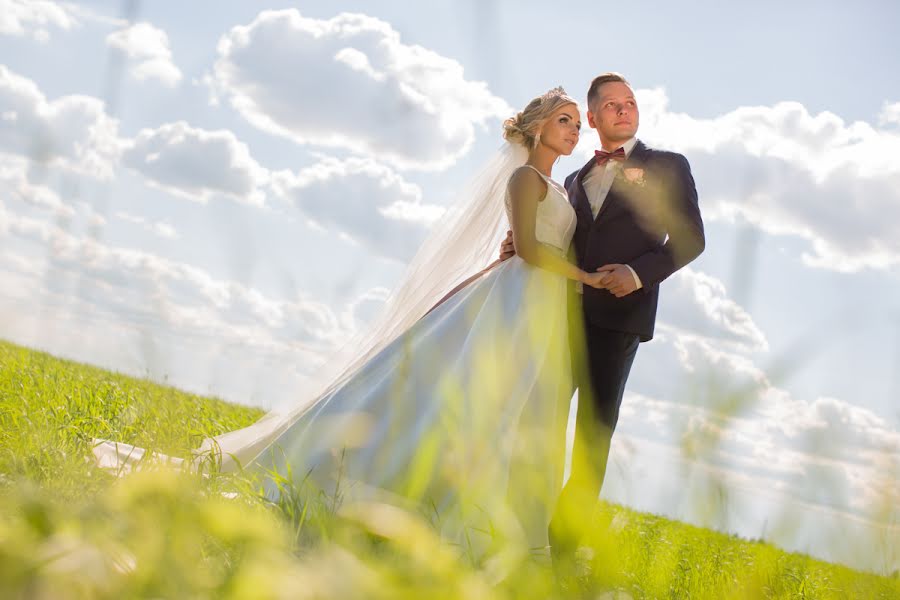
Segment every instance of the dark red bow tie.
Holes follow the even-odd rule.
[[[614,160],[622,162],[626,160],[626,154],[624,148],[620,147],[613,152],[608,152],[601,150],[595,150],[595,159],[598,165],[604,166],[609,160]]]

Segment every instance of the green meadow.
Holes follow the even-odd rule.
[[[261,411],[191,394],[151,382],[60,359],[0,341],[0,598],[258,598],[389,599],[446,598],[697,598],[805,598],[809,599],[900,598],[900,577],[879,577],[765,545],[604,503],[599,506],[576,587],[559,590],[547,565],[515,552],[500,551],[476,565],[442,542],[428,523],[416,513],[388,505],[343,505],[338,498],[305,491],[302,483],[286,483],[280,502],[270,502],[250,475],[201,474],[150,468],[120,478],[96,467],[91,454],[92,438],[113,439],[185,457],[207,437],[247,425],[261,417]]]

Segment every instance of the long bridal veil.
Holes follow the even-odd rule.
[[[506,185],[514,170],[525,163],[528,153],[522,145],[506,142],[501,148],[459,192],[443,217],[432,230],[408,266],[404,275],[387,300],[384,310],[367,329],[349,341],[330,358],[305,393],[292,402],[275,408],[251,426],[207,439],[196,452],[196,459],[213,456],[222,471],[234,470],[258,457],[272,442],[303,414],[340,385],[370,359],[420,319],[451,290],[484,267],[496,253],[507,227],[504,203]],[[126,470],[145,456],[144,450],[129,445],[103,440],[95,440],[94,453],[101,466]]]

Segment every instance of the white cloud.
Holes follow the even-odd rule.
[[[856,486],[835,505],[834,500],[841,495],[832,470],[821,471],[821,461],[810,466],[792,464],[793,454],[780,449],[772,455],[781,460],[769,464],[760,459],[756,462],[768,466],[764,471],[755,471],[751,460],[748,467],[743,466],[744,455],[728,454],[726,462],[720,459],[727,454],[721,447],[714,457],[687,453],[668,442],[660,443],[657,437],[634,436],[620,430],[612,442],[611,465],[602,494],[614,502],[751,539],[761,539],[785,549],[848,565],[854,568],[889,574],[900,566],[900,516],[897,512],[897,498],[889,495],[895,491],[896,471],[893,479],[875,482],[875,489],[886,493],[866,507],[852,500],[861,498],[865,490]],[[872,471],[862,473],[850,466],[850,479],[857,481],[869,480]],[[669,413],[664,407],[644,406],[642,399],[635,399],[640,409],[649,408],[664,417]],[[695,428],[719,429],[697,418]],[[741,452],[753,451],[752,437]],[[810,472],[816,472],[814,477],[806,479]],[[798,487],[806,488],[798,495]],[[885,481],[888,487],[878,487]]]
[[[675,326],[679,329],[722,341],[733,342],[749,350],[762,351],[769,349],[765,336],[745,310],[728,296],[724,283],[712,276],[686,266],[670,277],[664,285],[664,296],[660,313],[660,317],[670,326]]]
[[[44,185],[34,184],[28,181],[27,174],[28,163],[26,159],[12,155],[0,154],[0,188],[3,198],[17,199],[26,204],[42,208],[61,218],[72,218],[75,214],[75,210],[70,206],[62,201],[57,193],[52,189]]]
[[[30,36],[37,41],[43,43],[48,41],[50,35],[47,28],[52,26],[64,30],[70,30],[80,23],[67,6],[52,1],[34,0],[0,0],[0,34],[4,34],[16,36]]]
[[[887,420],[870,411],[840,399],[820,397],[809,400],[795,398],[746,354],[766,351],[765,338],[747,314],[728,298],[723,285],[711,277],[685,269],[668,282],[655,341],[643,348],[621,410],[607,497],[647,510],[659,511],[709,527],[709,513],[695,503],[704,486],[712,486],[726,518],[717,525],[725,530],[758,537],[767,522],[770,526],[791,506],[803,506],[817,514],[818,526],[798,537],[776,534],[779,545],[803,550],[814,531],[842,531],[857,521],[874,531],[899,518],[900,495],[896,483],[900,477],[900,431]],[[669,499],[663,504],[648,500],[646,493]],[[669,473],[676,464],[684,472]],[[825,557],[835,561],[836,553]]]
[[[372,155],[403,168],[444,169],[466,152],[474,140],[475,126],[509,115],[512,111],[504,101],[491,94],[484,83],[466,80],[461,64],[422,47],[403,44],[398,33],[387,23],[361,14],[343,14],[329,20],[307,19],[294,9],[261,12],[250,25],[235,27],[221,39],[214,74],[216,92],[227,96],[235,108],[254,125],[266,131],[303,143],[342,148]]]
[[[166,265],[153,261],[121,261],[119,278],[113,270],[99,274],[60,260],[33,259],[9,253],[5,244],[0,256],[0,323],[6,339],[62,356],[142,377],[148,377],[197,393],[269,407],[282,402],[294,401],[309,387],[310,379],[337,341],[330,336],[345,322],[344,312],[302,296],[275,303],[275,308],[281,308],[280,318],[268,321],[266,298],[259,299],[243,285],[234,290],[225,285],[224,304],[211,306],[205,295],[208,290],[190,286],[204,281],[171,281]],[[180,293],[178,304],[169,296],[173,289]],[[242,319],[234,320],[228,309],[242,313]],[[247,314],[251,309],[261,316],[255,320]],[[0,232],[6,219],[0,210]],[[159,280],[153,281],[154,273],[162,273]]]
[[[750,358],[742,353],[745,349],[743,345],[730,346],[717,337],[707,337],[685,328],[670,325],[666,322],[659,322],[653,343],[644,345],[640,352],[641,357],[636,365],[636,376],[632,378],[630,389],[640,392],[648,396],[668,399],[678,398],[685,402],[713,407],[728,406],[730,410],[751,402],[772,386],[771,381],[764,371]],[[708,329],[700,325],[699,330]]]
[[[900,124],[900,102],[889,103],[885,102],[879,117],[879,124],[884,125],[892,124],[896,125]]]
[[[140,82],[150,79],[157,79],[166,86],[173,87],[182,79],[182,73],[174,63],[169,45],[169,40],[166,32],[146,22],[141,22],[112,33],[107,36],[106,41],[110,47],[120,52],[131,61],[131,75]]]
[[[180,196],[204,202],[216,194],[224,194],[244,203],[259,205],[264,204],[265,196],[261,187],[267,180],[269,173],[253,159],[247,146],[228,130],[209,131],[192,127],[183,121],[163,125],[155,129],[144,129],[127,145],[122,158],[125,165],[138,171],[150,181],[163,188]]]
[[[641,107],[642,134],[649,140],[665,143],[665,147],[680,151],[699,150],[714,152],[720,149],[735,146],[754,157],[776,158],[812,174],[816,182],[821,183],[831,173],[848,168],[859,176],[867,177],[900,173],[900,166],[885,153],[900,146],[900,137],[893,131],[880,130],[863,121],[849,123],[827,110],[813,116],[801,103],[784,101],[771,106],[741,107],[713,119],[703,119],[669,111],[667,95],[663,89],[638,90]]]
[[[269,173],[253,159],[247,146],[228,130],[209,131],[193,127],[183,121],[165,124],[155,129],[142,129],[132,141],[118,137],[118,122],[105,114],[102,100],[86,96],[65,96],[50,102],[30,79],[16,75],[0,64],[0,152],[27,159],[36,163],[54,165],[102,179],[113,178],[119,162],[143,175],[148,182],[171,193],[204,203],[217,194],[223,194],[243,203],[261,206],[265,200],[265,186]],[[26,168],[26,162],[15,163],[23,172]],[[52,201],[44,194],[44,203]]]
[[[273,189],[277,195],[294,203],[311,221],[323,227],[334,228],[346,237],[375,251],[382,256],[402,261],[408,260],[423,238],[429,225],[443,214],[444,208],[421,202],[421,190],[387,167],[368,159],[353,158],[342,161],[330,157],[298,173],[280,172],[273,176]]]
[[[163,222],[157,222],[151,221],[141,216],[135,215],[122,211],[117,211],[115,216],[122,220],[139,226],[143,229],[160,237],[168,239],[175,239],[179,237],[177,232],[174,227],[167,223]]]
[[[70,317],[76,322],[92,321],[99,316],[121,325],[144,328],[162,335],[182,336],[196,342],[239,347],[272,355],[304,353],[301,368],[312,369],[330,349],[353,333],[355,303],[348,304],[345,314],[338,313],[328,306],[310,299],[301,293],[290,299],[273,298],[250,286],[214,277],[203,269],[141,250],[107,245],[89,237],[77,236],[47,221],[11,213],[0,203],[0,234],[35,243],[45,251],[45,260],[20,258],[10,264],[29,264],[31,278],[26,289],[28,296],[41,303],[57,303],[78,309]],[[381,297],[376,294],[359,300],[363,302]],[[53,277],[42,278],[41,273],[54,273]]]
[[[647,440],[668,446],[673,454],[681,454],[687,459],[716,467],[726,474],[748,475],[758,480],[758,489],[777,489],[799,500],[871,518],[879,517],[887,499],[893,507],[900,505],[900,494],[896,485],[900,472],[900,432],[869,411],[840,400],[820,398],[810,402],[791,398],[786,392],[773,387],[766,390],[751,403],[733,411],[726,411],[701,405],[657,400],[634,393],[627,394],[622,409],[618,430],[632,439]]]
[[[809,250],[803,258],[808,265],[838,271],[855,271],[865,268],[888,269],[900,264],[900,163],[894,158],[900,154],[900,132],[896,128],[882,129],[862,121],[848,123],[831,112],[812,114],[799,102],[781,102],[772,106],[742,107],[715,118],[703,119],[671,111],[663,89],[638,90],[642,113],[641,137],[653,145],[685,153],[692,163],[705,216],[708,220],[741,218],[772,234],[796,236],[808,240]],[[893,124],[897,104],[886,105],[881,117],[882,124]]]
[[[99,178],[110,178],[120,150],[117,134],[119,124],[105,113],[102,101],[96,98],[71,94],[49,102],[33,81],[14,73],[0,64],[0,151],[24,157],[38,163],[54,164]]]
[[[732,487],[736,477],[751,477],[754,483],[747,490],[770,489],[809,505],[832,507],[844,516],[851,514],[870,519],[884,519],[883,507],[900,504],[896,483],[900,473],[900,433],[893,424],[870,411],[840,399],[822,397],[809,400],[799,399],[778,385],[747,353],[763,351],[765,339],[747,315],[728,299],[720,283],[687,269],[663,305],[656,341],[643,349],[622,410],[619,429],[630,438],[665,445],[670,453],[693,463],[702,463],[721,475],[720,481]],[[631,449],[631,459],[644,460],[642,443]],[[700,302],[708,292],[715,301]]]

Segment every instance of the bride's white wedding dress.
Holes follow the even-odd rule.
[[[492,517],[511,507],[518,517],[530,546],[546,546],[550,512],[562,485],[569,402],[573,392],[568,344],[565,277],[528,264],[516,256],[492,269],[438,306],[370,360],[338,389],[320,400],[280,435],[256,462],[256,467],[285,473],[288,463],[294,480],[309,475],[325,492],[337,490],[351,497],[385,489],[423,502],[438,518],[445,536],[477,538]],[[548,186],[546,197],[537,205],[536,240],[564,255],[574,232],[576,217],[563,188],[545,176]],[[508,193],[505,210],[510,214]]]
[[[263,473],[275,471],[299,485],[311,482],[327,494],[337,493],[345,500],[390,496],[409,500],[429,514],[445,538],[480,553],[497,531],[518,531],[530,547],[547,547],[547,525],[562,484],[569,403],[573,392],[567,322],[567,282],[564,276],[530,265],[517,256],[491,269],[431,311],[371,357],[333,389],[292,418],[245,467]],[[537,208],[535,237],[540,242],[565,257],[575,229],[576,216],[561,185],[541,175],[547,183],[547,193]],[[144,454],[140,449],[101,441],[94,450],[103,465],[120,467]],[[267,439],[250,428],[216,438]],[[277,477],[265,478],[269,495],[282,493]],[[506,214],[510,216],[510,197],[506,192]]]

